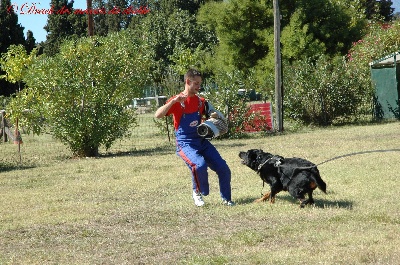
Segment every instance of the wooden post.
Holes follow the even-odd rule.
[[[21,137],[19,132],[19,128],[18,119],[17,117],[16,121],[14,137],[14,144],[17,144],[18,146],[19,161],[20,163],[22,162],[21,149],[20,147],[21,143]]]
[[[5,120],[5,111],[3,110],[0,111],[1,117],[1,132],[3,137],[3,141],[4,143],[8,141],[7,134],[5,130],[6,125]]]
[[[280,16],[279,5],[278,0],[273,0],[274,18],[274,40],[275,62],[275,108],[276,116],[277,130],[281,133],[283,130],[282,100],[283,96],[282,94],[281,63],[280,39]]]
[[[87,4],[88,18],[88,36],[90,37],[94,35],[93,25],[93,21],[92,6],[92,0],[87,0]]]

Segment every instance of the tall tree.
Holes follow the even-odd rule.
[[[214,65],[218,68],[248,70],[254,67],[260,68],[261,73],[271,72],[274,66],[273,61],[273,24],[272,5],[271,1],[237,0],[232,0],[220,3],[210,2],[201,7],[198,18],[200,22],[216,32],[219,42],[216,49]],[[282,1],[282,39],[281,37],[283,59],[297,60],[303,57],[313,56],[318,53],[332,56],[338,54],[346,54],[353,41],[357,41],[361,37],[362,19],[353,14],[344,7],[332,0],[299,0],[297,1]]]
[[[308,34],[312,35],[314,39],[324,44],[325,48],[322,53],[332,56],[338,54],[345,55],[351,46],[352,42],[359,40],[362,35],[361,29],[363,25],[361,20],[354,20],[352,16],[353,9],[348,12],[349,8],[338,2],[322,0],[303,0],[299,1],[296,1],[296,11],[299,11],[303,13],[303,19],[302,24],[307,25],[309,30]]]
[[[47,23],[44,27],[47,33],[44,49],[44,53],[48,55],[52,55],[56,54],[59,50],[59,46],[65,39],[70,38],[78,38],[87,35],[87,25],[86,16],[79,14],[74,14],[73,5],[74,1],[67,2],[67,0],[51,0],[50,4],[53,8],[54,12],[48,15]]]
[[[218,3],[211,3],[200,10],[199,19],[202,24],[216,23],[216,26],[208,25],[215,29],[219,42],[216,52],[217,61],[221,63],[217,67],[225,68],[226,65],[241,70],[248,69],[255,66],[259,60],[267,55],[271,50],[269,37],[273,34],[273,14],[272,5],[266,1],[240,0],[231,0],[233,1]]]
[[[33,33],[30,29],[29,31],[28,29],[27,34],[25,46],[26,50],[28,53],[28,54],[35,48],[36,44],[36,40],[33,35]]]
[[[95,10],[102,10],[103,13],[94,15],[94,23],[95,35],[105,36],[109,34],[107,33],[117,32],[123,29],[127,29],[131,20],[133,15],[128,12],[129,2],[126,0],[94,0],[93,5]]]
[[[0,54],[5,53],[10,45],[14,45],[25,44],[25,40],[23,30],[25,29],[18,22],[18,17],[12,8],[11,0],[0,0]],[[0,95],[5,95],[7,96],[14,93],[18,90],[18,86],[16,84],[12,84],[4,79],[0,79]],[[0,75],[4,75],[6,73],[0,70]]]
[[[108,28],[106,16],[105,14],[99,14],[93,16],[94,22],[94,34],[100,36],[106,36],[108,33]],[[93,3],[93,8],[99,10],[103,9],[103,7],[105,11],[105,6],[106,2],[103,0],[94,0]]]
[[[391,6],[393,4],[391,0],[379,0],[381,1],[373,0],[363,0],[361,1],[363,8],[364,6],[365,14],[367,19],[377,19],[385,21],[391,21],[393,18],[394,14],[394,10]]]
[[[13,44],[17,45],[25,43],[24,33],[23,32],[24,28],[18,22],[18,17],[13,8],[10,0],[0,0],[0,29],[1,27],[0,36],[0,53],[6,52],[8,47]]]
[[[107,24],[109,33],[113,32],[117,32],[128,27],[131,15],[122,13],[127,9],[128,5],[128,4],[126,0],[109,0],[107,3],[106,8],[111,14],[106,15]]]
[[[205,0],[94,0],[93,3],[94,9],[99,10],[104,10],[106,13],[94,15],[95,35],[106,36],[108,33],[121,31],[121,29],[134,28],[138,26],[143,18],[142,14],[133,14],[128,12],[124,13],[128,8],[132,8],[131,10],[137,10],[141,8],[148,8],[153,13],[161,14],[166,17],[168,17],[179,10],[184,10],[189,12],[189,14],[193,15],[197,12],[201,5],[205,3]]]
[[[384,21],[390,21],[394,19],[394,8],[392,8],[393,3],[392,2],[391,0],[381,0],[380,3],[380,7],[379,12],[380,10],[380,15],[384,17]]]
[[[167,13],[172,13],[176,10],[179,9],[188,11],[191,14],[196,14],[201,5],[207,2],[206,0],[148,0],[147,3],[150,6],[151,10],[155,10],[160,11]],[[219,2],[217,1],[212,1],[215,2]]]
[[[162,77],[165,73],[168,65],[172,63],[171,57],[174,53],[175,50],[182,50],[189,49],[194,52],[201,44],[206,49],[215,44],[217,40],[214,34],[205,27],[197,24],[195,15],[191,15],[188,11],[180,10],[176,10],[170,14],[164,12],[151,9],[151,12],[144,17],[139,25],[131,25],[135,30],[135,34],[150,44],[154,52],[154,60],[156,63],[152,72],[155,83],[160,83]]]

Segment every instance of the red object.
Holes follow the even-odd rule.
[[[248,115],[254,115],[254,117],[251,121],[246,123],[245,126],[245,131],[248,132],[253,132],[264,131],[273,130],[273,125],[272,106],[271,102],[268,102],[264,103],[260,103],[252,104],[250,105],[250,109],[248,113]]]

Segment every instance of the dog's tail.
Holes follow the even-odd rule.
[[[318,168],[315,166],[310,166],[312,167],[307,167],[306,169],[310,170],[312,174],[311,173],[311,177],[316,184],[319,189],[325,193],[326,193],[326,189],[327,185],[326,184],[322,179],[319,172]],[[305,168],[303,168],[298,168],[294,170],[291,179],[296,174],[296,170],[301,170]]]
[[[317,175],[314,175],[315,181],[316,182],[319,189],[325,193],[326,193],[326,189],[327,185],[326,184],[322,179],[319,174],[315,174]]]

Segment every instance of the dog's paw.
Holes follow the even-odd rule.
[[[256,202],[256,203],[268,201],[270,199],[270,195],[271,193],[269,192],[265,194],[260,198],[255,200],[254,202]],[[271,198],[271,203],[272,201],[273,200],[275,199],[273,198]]]
[[[303,208],[307,205],[314,205],[314,200],[312,199],[299,199],[300,205],[300,206],[298,207]]]
[[[253,203],[259,203],[264,202],[269,199],[264,199],[264,197],[262,197],[253,201],[255,202]]]

